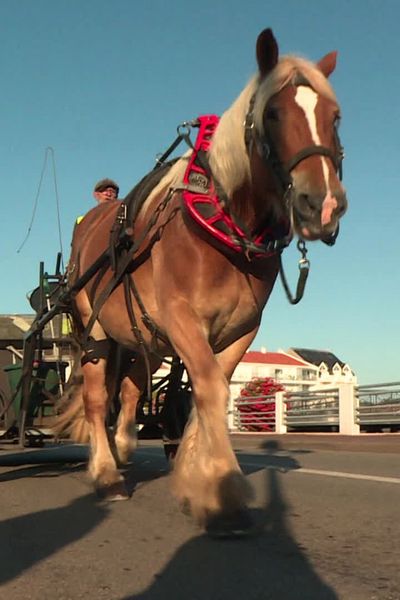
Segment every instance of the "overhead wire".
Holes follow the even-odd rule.
[[[49,156],[51,157],[51,161],[54,187],[56,202],[57,220],[58,228],[59,246],[60,244],[62,270],[64,270],[63,249],[61,230],[60,201],[59,198],[56,170],[54,149],[49,146],[45,148],[45,153],[37,190],[33,205],[33,209],[27,232],[22,242],[18,248],[16,253],[20,253],[30,236],[36,214],[41,191],[44,177],[45,174]]]

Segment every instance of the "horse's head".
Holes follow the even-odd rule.
[[[332,244],[337,234],[339,218],[345,213],[347,206],[345,191],[340,181],[341,163],[343,156],[338,134],[340,111],[335,95],[327,79],[336,66],[336,52],[329,53],[315,65],[300,58],[284,57],[278,61],[278,47],[271,30],[267,29],[261,33],[257,41],[257,57],[259,69],[259,83],[250,109],[252,130],[246,133],[253,143],[252,153],[257,155],[251,169],[259,171],[254,174],[260,181],[260,170],[267,171],[277,191],[276,202],[286,202],[295,233],[305,240],[321,239]],[[249,123],[249,114],[245,122]]]

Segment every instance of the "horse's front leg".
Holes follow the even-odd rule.
[[[203,328],[190,313],[182,316],[182,310],[178,310],[179,320],[174,320],[174,326],[169,331],[169,336],[188,371],[192,384],[194,407],[175,460],[174,471],[172,475],[174,493],[183,504],[189,504],[192,513],[207,528],[225,535],[241,534],[250,528],[250,522],[246,510],[246,503],[251,497],[251,488],[241,472],[228,435],[226,412],[229,396],[229,386],[223,370],[215,357],[204,333]]]
[[[86,419],[89,425],[90,437],[90,449],[89,472],[94,482],[95,487],[99,495],[104,498],[110,500],[124,499],[128,497],[123,478],[119,472],[110,447],[106,426],[106,420],[109,403],[109,398],[107,390],[105,373],[106,369],[106,359],[101,359],[96,363],[87,363],[82,367],[83,377],[83,395]]]

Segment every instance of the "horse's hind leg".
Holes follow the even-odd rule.
[[[82,365],[83,383],[83,397],[86,420],[89,426],[90,447],[89,471],[99,495],[108,499],[119,499],[126,498],[127,494],[123,479],[119,472],[110,447],[106,426],[106,421],[110,398],[110,391],[107,387],[106,377],[107,359],[103,357],[108,355],[103,349],[100,354],[98,344],[103,344],[106,337],[104,331],[97,320],[91,329],[92,347],[97,353],[97,357],[91,354],[92,360]],[[76,306],[82,322],[83,328],[87,326],[92,313],[92,309],[85,290],[81,290],[75,298]],[[83,354],[87,356],[87,347]]]
[[[131,453],[136,447],[136,431],[135,422],[137,405],[141,394],[145,388],[147,381],[147,370],[143,359],[139,354],[122,380],[120,395],[121,408],[119,414],[115,436],[115,445],[118,458],[121,463],[126,463]],[[162,360],[158,359],[150,359],[150,369],[153,373],[159,366]]]
[[[100,496],[111,500],[127,498],[127,494],[123,479],[119,472],[110,447],[106,426],[106,421],[109,403],[109,397],[106,385],[106,359],[100,359],[97,363],[86,363],[82,368],[84,381],[83,386],[83,394],[86,419],[89,425],[90,437],[90,448],[89,471],[97,491]]]

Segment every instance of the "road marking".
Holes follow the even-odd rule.
[[[284,472],[309,474],[310,475],[319,475],[331,477],[342,478],[371,481],[396,484],[400,484],[400,478],[379,476],[354,473],[324,470],[301,468],[285,468],[284,466],[272,465],[265,465],[258,463],[254,463],[239,461],[242,466],[261,469],[272,469]],[[145,455],[155,457],[156,452],[140,451],[141,455]],[[164,458],[162,453],[160,452],[160,458]]]
[[[302,468],[285,468],[284,466],[280,467],[276,465],[263,465],[259,463],[254,463],[240,462],[244,466],[262,469],[272,469],[284,472],[297,473],[301,473],[313,475],[319,475],[331,477],[343,478],[359,480],[376,481],[376,482],[400,484],[400,478],[379,476],[344,472],[322,470]]]
[[[307,474],[316,475],[320,475],[334,477],[353,479],[360,480],[374,481],[378,482],[400,484],[400,478],[389,477],[361,474],[344,472],[330,471],[311,469],[299,468],[301,469],[294,470],[294,472],[299,472]]]

